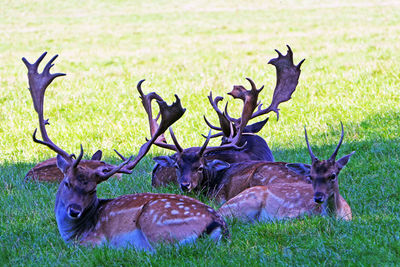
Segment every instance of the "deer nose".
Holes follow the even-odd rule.
[[[180,186],[183,192],[184,191],[189,191],[190,187],[190,183],[188,183],[184,182],[186,183],[181,183]]]
[[[68,206],[67,211],[68,216],[72,219],[79,219],[82,214],[82,209],[79,205],[75,204],[72,204]]]
[[[317,203],[323,203],[324,201],[324,199],[325,195],[321,192],[316,192],[314,195],[314,201]]]

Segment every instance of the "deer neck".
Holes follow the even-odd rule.
[[[212,169],[208,169],[206,167],[203,171],[203,179],[202,183],[201,188],[206,188],[209,190],[208,194],[213,194],[217,191],[219,191],[221,187],[223,182],[222,179],[226,170],[222,170],[218,171]]]
[[[336,184],[334,188],[333,194],[329,196],[329,197],[322,205],[322,215],[326,215],[336,217],[341,209],[342,208],[341,205],[339,189],[338,185]]]
[[[100,206],[99,200],[96,195],[93,202],[89,206],[83,213],[80,218],[76,219],[71,219],[68,215],[66,211],[66,207],[63,202],[63,201],[56,197],[55,214],[57,223],[60,234],[65,241],[80,240],[93,229],[97,220],[98,211]]]

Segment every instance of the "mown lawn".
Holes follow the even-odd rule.
[[[6,1],[0,4],[0,245],[0,264],[16,266],[37,265],[107,266],[111,265],[222,266],[310,265],[398,265],[400,261],[400,137],[400,37],[400,4],[396,1],[231,1],[143,1]],[[353,208],[353,222],[336,221],[329,218],[309,218],[284,222],[247,225],[234,221],[229,222],[232,239],[223,241],[218,246],[206,239],[188,247],[161,246],[152,255],[130,249],[90,248],[65,244],[58,233],[53,209],[57,185],[23,181],[25,173],[39,161],[54,156],[48,149],[32,142],[31,135],[38,122],[27,88],[26,70],[20,59],[24,56],[33,62],[43,51],[60,55],[53,70],[69,74],[56,80],[46,93],[45,116],[50,118],[49,136],[69,153],[77,152],[81,142],[88,155],[101,148],[107,161],[119,162],[112,149],[116,148],[124,154],[136,154],[148,133],[148,125],[135,88],[138,81],[145,78],[143,89],[147,92],[155,90],[171,103],[174,93],[179,95],[187,112],[174,128],[180,142],[185,147],[200,145],[208,130],[202,119],[203,114],[216,123],[216,117],[205,97],[211,89],[215,95],[225,95],[235,83],[248,86],[245,77],[251,77],[258,86],[265,85],[261,98],[266,105],[270,101],[275,82],[275,69],[266,62],[276,56],[275,47],[285,53],[285,44],[291,45],[296,63],[306,57],[298,88],[291,101],[282,105],[279,122],[273,114],[261,134],[268,142],[277,160],[292,162],[310,162],[303,135],[303,124],[308,127],[310,141],[319,157],[329,157],[340,138],[340,120],[345,125],[345,140],[339,156],[352,151],[358,151],[339,177],[342,194]],[[152,189],[150,183],[153,156],[167,153],[161,149],[153,147],[150,153],[136,168],[134,174],[102,184],[98,189],[99,197],[108,198],[135,192],[179,192],[176,188]],[[231,113],[238,115],[242,103],[230,101]],[[215,207],[215,203],[202,197],[203,201]]]

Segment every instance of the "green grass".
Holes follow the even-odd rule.
[[[0,263],[13,266],[38,265],[103,265],[249,266],[282,265],[390,265],[400,263],[400,180],[400,109],[400,26],[400,4],[395,1],[336,1],[229,1],[152,1],[6,1],[0,5],[0,208]],[[144,92],[157,91],[170,103],[177,92],[188,112],[173,128],[183,147],[200,145],[208,130],[202,119],[203,113],[216,123],[216,117],[206,98],[209,91],[225,96],[234,84],[247,84],[244,77],[251,77],[258,86],[265,85],[261,98],[265,104],[270,102],[275,81],[275,69],[266,62],[276,55],[273,49],[286,50],[285,43],[292,46],[296,63],[306,57],[298,88],[291,101],[281,106],[281,117],[278,123],[273,115],[261,134],[268,142],[277,160],[292,162],[309,162],[303,134],[303,125],[307,125],[314,152],[321,158],[330,156],[340,136],[339,120],[345,125],[345,140],[339,155],[357,151],[339,178],[341,192],[353,209],[354,220],[348,223],[327,218],[311,218],[278,223],[248,225],[230,221],[231,239],[217,246],[206,239],[188,247],[160,246],[156,254],[150,255],[130,249],[90,248],[65,244],[58,233],[53,211],[57,184],[23,182],[24,174],[38,162],[54,155],[51,151],[32,142],[31,135],[38,122],[27,88],[26,70],[20,59],[24,56],[33,61],[45,50],[51,55],[60,54],[53,71],[68,73],[65,78],[58,78],[47,90],[44,116],[50,118],[49,136],[69,153],[76,153],[81,142],[88,155],[101,148],[107,161],[119,162],[111,149],[116,148],[124,154],[136,153],[148,134],[146,117],[135,89],[138,80],[145,78]],[[112,180],[99,186],[99,197],[107,198],[135,192],[180,192],[172,187],[157,190],[150,187],[152,156],[167,153],[154,146],[149,155],[138,165],[133,174],[118,181]],[[241,103],[230,101],[232,114],[239,114]],[[203,201],[215,206],[211,201],[201,197]]]

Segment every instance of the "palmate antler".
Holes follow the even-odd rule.
[[[297,86],[299,77],[301,72],[300,66],[304,63],[305,59],[302,60],[296,65],[293,64],[293,53],[289,45],[287,45],[288,50],[286,55],[284,57],[278,50],[274,50],[278,53],[278,57],[270,60],[268,63],[273,65],[276,67],[277,79],[272,101],[269,107],[262,109],[262,104],[258,106],[258,110],[251,116],[254,118],[268,113],[274,111],[277,115],[277,119],[279,119],[279,110],[278,108],[279,104],[287,101],[291,99],[291,96],[295,90]]]
[[[174,123],[182,117],[186,110],[185,108],[182,108],[181,102],[179,97],[175,94],[176,101],[169,105],[163,100],[161,96],[154,92],[144,95],[141,86],[144,80],[140,80],[137,86],[144,108],[149,117],[149,121],[151,137],[152,138],[142,145],[137,156],[134,161],[130,162],[125,168],[131,170],[135,167],[140,160],[144,157],[149,150],[152,144],[166,148],[176,150],[174,149],[179,149],[172,145],[168,144],[164,142],[165,138],[163,137],[163,133]],[[154,98],[159,106],[160,112],[157,117],[157,118],[153,119],[152,114],[151,102]],[[114,150],[121,159],[125,160],[127,159],[116,150]],[[159,125],[158,125],[157,121],[158,117],[161,117],[161,121]]]
[[[246,90],[242,85],[235,85],[229,94],[234,98],[241,99],[244,103],[243,110],[240,118],[233,118],[229,115],[226,104],[224,112],[221,112],[218,107],[218,102],[224,99],[218,95],[213,102],[211,92],[209,97],[210,103],[218,115],[220,123],[220,127],[214,126],[204,117],[207,124],[210,128],[221,131],[223,132],[216,134],[211,137],[225,136],[228,141],[233,137],[230,136],[238,136],[239,139],[243,133],[250,132],[254,133],[259,131],[267,123],[268,117],[266,120],[247,126],[247,123],[252,119],[270,112],[273,111],[277,113],[277,119],[279,119],[279,104],[289,100],[296,88],[301,71],[300,68],[305,59],[303,59],[296,67],[293,63],[293,53],[290,47],[288,46],[288,52],[284,57],[277,49],[278,57],[270,60],[268,63],[273,65],[276,67],[277,77],[277,81],[274,92],[272,101],[269,107],[265,109],[262,109],[262,104],[258,100],[258,96],[263,87],[257,89],[254,82],[250,78],[246,78],[251,85],[251,90]],[[258,109],[254,113],[254,111],[258,105]],[[230,131],[233,127],[234,132]]]
[[[43,114],[44,98],[45,92],[47,88],[55,78],[67,75],[63,73],[57,73],[51,74],[50,69],[54,66],[53,62],[59,56],[56,55],[48,62],[44,68],[42,73],[38,73],[38,69],[39,65],[48,52],[44,52],[32,65],[24,56],[22,59],[28,70],[29,91],[30,91],[35,110],[38,114],[40,131],[42,136],[42,141],[36,138],[37,129],[36,128],[33,134],[33,141],[45,145],[59,155],[62,156],[67,163],[74,168],[76,168],[81,160],[84,152],[81,144],[80,149],[80,155],[74,160],[74,154],[69,154],[54,143],[49,137],[46,130],[46,125],[48,125],[48,119],[45,120]],[[120,170],[132,159],[130,158],[117,166],[104,172],[99,173],[98,175],[101,180],[105,180],[118,172],[129,173],[128,172]]]

